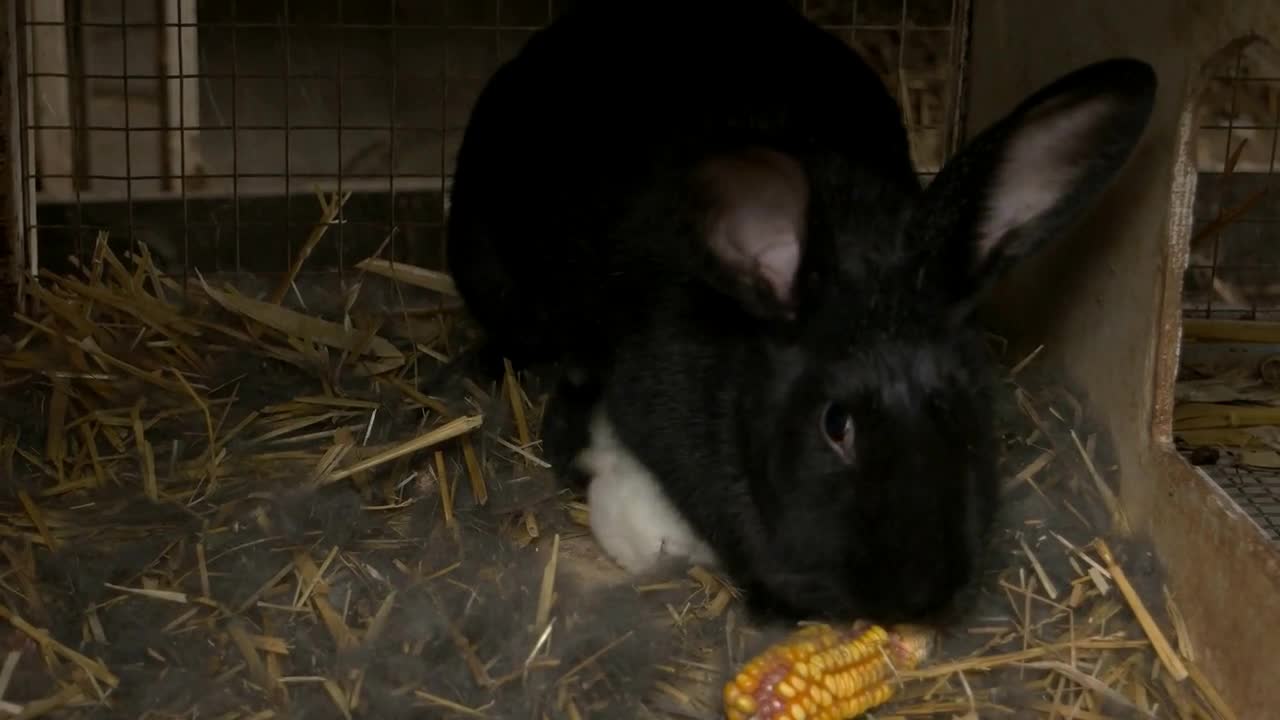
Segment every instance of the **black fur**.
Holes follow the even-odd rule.
[[[622,440],[658,477],[675,505],[707,539],[758,610],[785,619],[870,617],[883,622],[943,619],[973,580],[996,507],[995,443],[990,408],[991,363],[970,312],[979,294],[1007,264],[1062,231],[1115,174],[1138,140],[1152,107],[1155,79],[1147,64],[1116,60],[1075,73],[1030,99],[960,153],[926,191],[915,175],[899,110],[877,76],[842,42],[811,24],[783,0],[643,0],[577,4],[529,41],[522,53],[496,73],[474,108],[458,157],[449,223],[449,261],[458,289],[496,347],[519,364],[558,362],[569,368],[553,415],[556,458],[570,458],[585,442],[586,413],[601,399]],[[800,263],[791,289],[770,295],[750,272],[731,268],[709,249],[710,219],[729,191],[707,182],[706,167],[764,147],[796,162],[806,182]],[[1050,207],[980,246],[977,235],[1015,141],[1090,99],[1102,101],[1100,119],[1062,137],[1046,167],[1072,178]],[[822,411],[833,400],[852,414],[856,438],[851,464],[841,459],[823,435]]]

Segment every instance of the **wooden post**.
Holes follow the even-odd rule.
[[[27,150],[22,135],[20,54],[18,5],[15,1],[0,4],[0,60],[3,64],[0,74],[0,142],[3,146],[0,168],[0,227],[4,228],[3,239],[4,247],[0,248],[0,292],[12,292],[12,309],[25,310],[24,284],[26,263],[25,242],[28,206],[25,202],[23,167],[29,160],[25,155]],[[0,301],[0,306],[7,305],[6,301]]]

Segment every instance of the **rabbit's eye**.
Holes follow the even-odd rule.
[[[825,408],[822,417],[822,430],[828,442],[845,463],[851,463],[853,459],[854,441],[854,423],[852,414],[846,409],[837,403],[832,403]]]

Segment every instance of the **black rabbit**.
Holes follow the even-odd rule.
[[[746,591],[753,608],[774,618],[870,618],[880,622],[937,621],[952,612],[976,576],[998,502],[991,392],[996,375],[972,312],[983,292],[1007,266],[1057,236],[1078,219],[1128,159],[1152,112],[1157,78],[1145,62],[1121,58],[1087,66],[1041,89],[964,147],[926,188],[914,173],[900,110],[878,76],[843,42],[812,24],[784,0],[641,0],[577,3],[539,33],[491,79],[475,105],[459,152],[448,227],[449,265],[460,292],[497,352],[522,365],[555,363],[566,369],[554,407],[560,465],[574,459],[588,481],[594,533],[615,560],[638,572],[667,554],[716,563]]]

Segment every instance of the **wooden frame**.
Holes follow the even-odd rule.
[[[20,118],[23,93],[20,77],[22,43],[18,42],[19,23],[18,2],[11,1],[2,3],[3,16],[0,16],[0,42],[3,46],[3,94],[3,120],[0,124],[0,131],[4,144],[4,156],[9,162],[0,178],[0,212],[3,216],[0,222],[7,230],[4,234],[7,246],[2,256],[5,260],[0,286],[12,291],[12,306],[21,311],[25,295],[23,285],[26,272],[26,256],[25,229],[28,215],[23,186],[23,168],[28,161],[26,154],[27,143],[23,142]]]
[[[1280,12],[1271,0],[1133,0],[1124,3],[1096,0],[1046,4],[1012,0],[975,0],[969,103],[971,132],[998,118],[1028,93],[1072,68],[1104,57],[1135,56],[1153,63],[1161,80],[1156,109],[1146,136],[1126,171],[1074,236],[1030,261],[1001,287],[988,313],[995,328],[1012,339],[1018,352],[1045,345],[1041,357],[1083,390],[1095,415],[1107,426],[1120,471],[1119,494],[1132,527],[1152,543],[1186,623],[1198,668],[1241,718],[1272,717],[1280,703],[1280,684],[1274,681],[1275,649],[1280,643],[1280,552],[1260,527],[1205,474],[1191,467],[1174,449],[1171,439],[1173,391],[1178,369],[1182,323],[1181,298],[1197,172],[1197,104],[1213,64],[1240,39],[1256,33],[1280,42]]]

